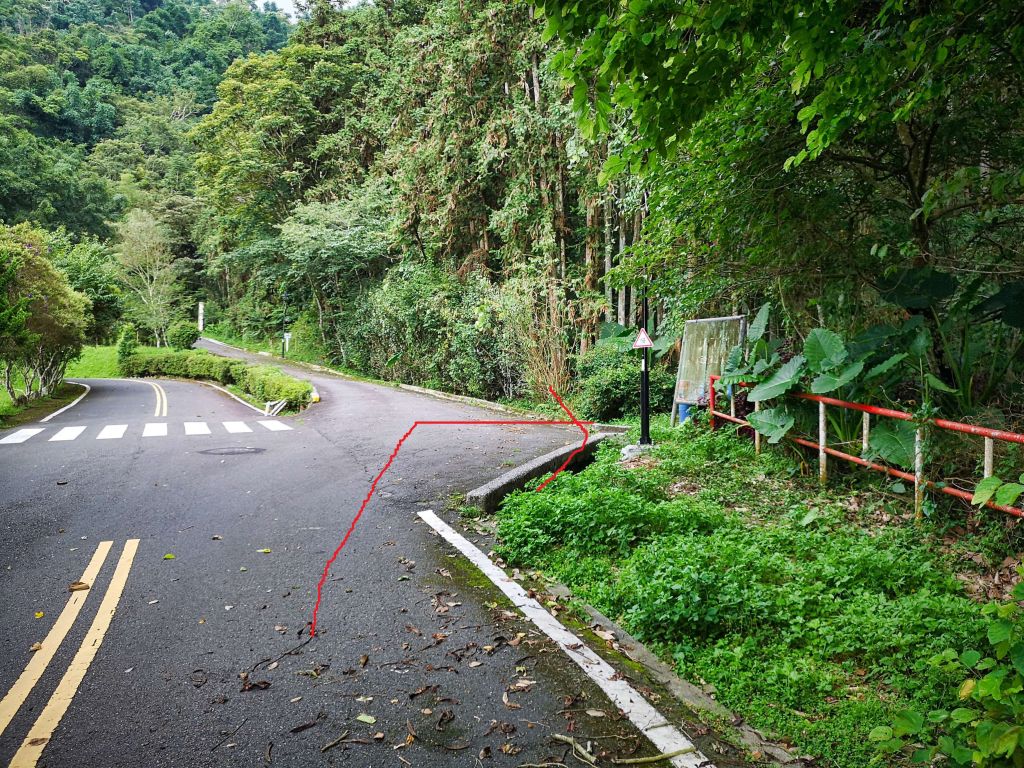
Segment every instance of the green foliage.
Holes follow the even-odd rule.
[[[498,512],[499,552],[512,564],[543,568],[675,663],[682,676],[714,686],[717,698],[755,726],[838,768],[864,768],[877,747],[867,735],[905,709],[927,712],[938,707],[957,683],[957,673],[929,661],[949,646],[971,647],[984,637],[982,609],[966,597],[953,571],[961,566],[938,553],[939,528],[876,524],[882,505],[844,487],[823,496],[812,482],[791,479],[796,468],[779,455],[765,454],[755,460],[751,446],[726,430],[713,433],[699,426],[672,430],[655,421],[655,449],[643,466],[621,465],[616,445],[601,446],[594,463],[576,474],[563,473],[540,494],[527,490],[509,496]]]
[[[3,384],[15,406],[55,393],[62,382],[67,365],[81,353],[89,318],[90,301],[87,297],[73,290],[64,275],[53,266],[49,258],[51,247],[47,232],[22,224],[14,227],[0,226],[0,263],[16,265],[14,271],[5,270],[6,296],[3,304],[10,308],[5,314],[9,328],[0,348],[0,362],[3,366]]]
[[[983,479],[977,485],[971,501],[972,504],[982,506],[991,500],[1000,505],[1007,506],[1013,506],[1024,493],[1024,474],[1022,474],[1017,482],[1005,482],[995,475]]]
[[[983,609],[988,621],[986,635],[990,656],[973,649],[958,653],[950,648],[934,656],[930,663],[945,672],[965,677],[957,690],[956,709],[937,708],[924,714],[911,708],[898,713],[892,725],[876,727],[869,736],[878,746],[879,762],[902,750],[910,754],[912,763],[931,765],[938,759],[954,766],[983,766],[987,768],[1012,768],[1024,761],[1024,629],[1021,622],[1019,601],[1024,599],[1024,584],[1017,584],[1012,593],[1013,601],[989,604]]]
[[[196,323],[189,321],[178,321],[170,326],[167,333],[167,339],[169,344],[176,349],[183,350],[191,349],[194,344],[198,341],[200,334]]]
[[[128,358],[133,355],[138,347],[138,343],[137,330],[133,324],[126,323],[122,325],[118,338],[117,345],[117,357],[119,365],[124,366]]]
[[[216,381],[222,384],[235,384],[258,402],[285,400],[289,409],[300,409],[309,403],[312,390],[311,384],[291,377],[274,366],[251,365],[241,361],[234,361],[199,350],[186,350],[174,351],[161,351],[135,352],[119,362],[121,374],[128,377],[157,376],[172,376]]]
[[[255,366],[251,365],[239,370],[237,366],[230,370],[235,383],[259,402],[267,402],[285,400],[290,409],[299,409],[308,404],[312,391],[310,383],[296,379],[271,366]]]
[[[600,345],[583,356],[578,365],[579,408],[582,415],[588,418],[600,420],[614,419],[639,413],[640,403],[640,366],[639,353],[629,349],[620,350],[608,345]],[[662,365],[653,365],[650,371],[650,400],[652,412],[660,413],[670,410],[675,383],[675,376]]]
[[[794,425],[795,421],[794,416],[782,408],[771,408],[754,412],[747,415],[747,420],[759,433],[768,437],[771,444],[778,444]]]

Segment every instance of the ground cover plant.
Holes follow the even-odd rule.
[[[891,493],[879,479],[854,470],[824,490],[802,474],[800,456],[777,449],[756,458],[750,442],[729,428],[713,433],[701,424],[673,431],[656,424],[654,452],[625,466],[618,461],[618,446],[605,445],[592,465],[577,474],[564,473],[542,494],[523,492],[509,497],[499,512],[500,553],[512,564],[536,566],[571,586],[576,595],[614,618],[670,661],[684,678],[712,687],[719,699],[758,728],[829,766],[863,768],[874,758],[884,732],[909,711],[926,713],[956,707],[965,669],[949,662],[948,649],[985,649],[988,624],[982,601],[1009,594],[1017,544],[1016,526],[1005,517],[981,515],[963,505],[942,505],[925,522],[914,524],[911,500]],[[896,751],[881,764],[899,764],[904,753]]]

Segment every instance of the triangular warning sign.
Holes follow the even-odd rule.
[[[636,338],[632,345],[633,349],[653,348],[653,343],[646,330],[642,328]]]

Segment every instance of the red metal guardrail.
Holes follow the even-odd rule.
[[[915,468],[913,473],[865,459],[828,446],[826,408],[830,406],[863,412],[862,445],[865,454],[869,450],[870,419],[872,415],[914,422],[913,415],[903,411],[841,400],[819,395],[796,393],[793,397],[819,403],[819,433],[817,442],[800,437],[786,436],[795,443],[819,451],[819,476],[822,481],[827,480],[827,460],[830,455],[913,483],[915,490],[915,509],[920,515],[924,489],[929,488],[971,503],[973,493],[939,484],[924,478],[924,423],[917,426],[915,442]],[[927,424],[941,429],[984,437],[984,478],[993,475],[994,440],[1024,444],[1024,434],[992,429],[943,419],[931,419]],[[709,404],[711,429],[716,429],[716,418],[752,428],[749,422],[735,416],[735,396],[730,396],[730,413],[718,412],[715,384],[721,377],[712,374],[709,378]],[[984,506],[1018,517],[1024,517],[1024,509],[988,501]],[[755,451],[760,452],[761,435],[754,429]],[[761,406],[755,403],[755,410]]]

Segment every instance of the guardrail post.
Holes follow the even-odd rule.
[[[923,440],[923,427],[919,426],[915,432],[915,456],[914,465],[915,469],[914,478],[915,514],[915,520],[921,520],[923,516],[924,472],[923,469],[924,460]]]
[[[755,428],[754,432],[755,452],[756,455],[760,455],[761,451],[761,435]],[[760,401],[754,402],[754,410],[759,412],[760,408]]]
[[[825,403],[819,402],[818,446],[819,452],[819,481],[824,485],[827,481],[827,454],[825,449],[827,441],[827,430],[826,407]]]
[[[992,476],[994,472],[994,440],[989,437],[984,437],[984,472],[983,476],[987,478]]]
[[[870,414],[863,412],[862,429],[862,455],[869,455],[870,424]]]

